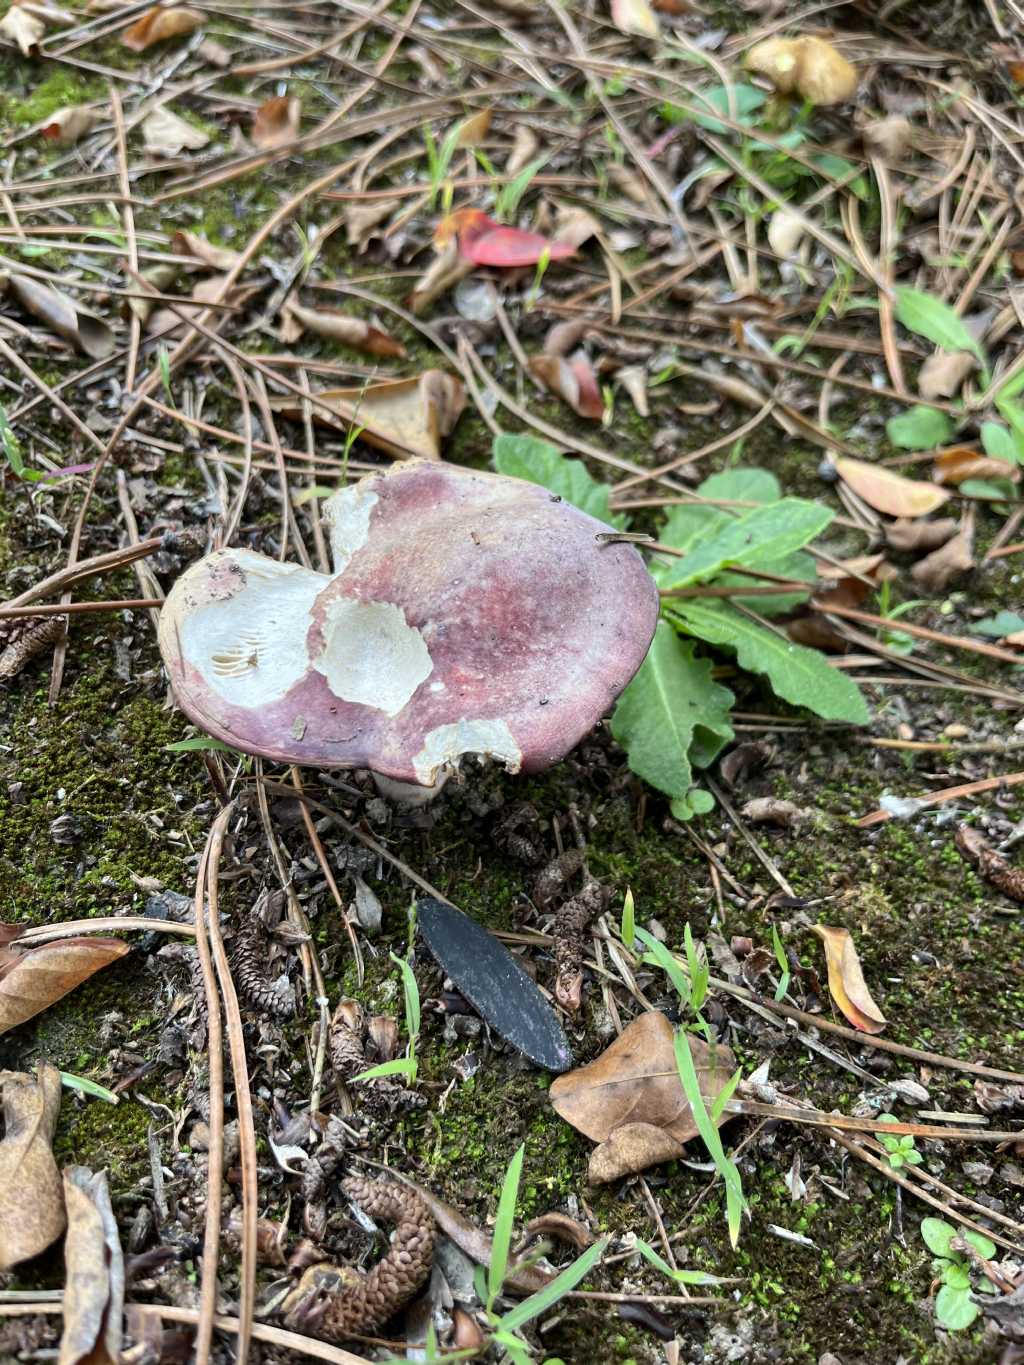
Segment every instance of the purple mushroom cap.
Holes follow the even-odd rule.
[[[540,771],[564,756],[591,728],[628,683],[647,654],[658,616],[657,589],[634,546],[599,539],[609,528],[536,484],[431,461],[408,461],[339,491],[324,505],[336,568],[333,577],[238,548],[217,551],[192,566],[177,580],[160,615],[159,643],[178,703],[194,724],[236,748],[278,761],[322,767],[364,767],[399,781],[431,786],[467,753],[493,757],[512,771]]]

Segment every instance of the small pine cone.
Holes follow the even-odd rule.
[[[365,1070],[367,1065],[363,1045],[360,1036],[335,1015],[330,1028],[330,1052],[332,1064],[336,1075],[341,1082],[349,1082],[361,1072]]]
[[[581,870],[583,863],[583,852],[578,848],[570,848],[550,861],[539,873],[534,883],[534,898],[540,907],[545,907],[559,894],[570,880]]]
[[[1024,869],[1013,868],[996,850],[992,848],[978,831],[962,823],[955,833],[955,844],[962,856],[976,865],[981,875],[1011,899],[1024,903]]]
[[[529,866],[539,866],[545,859],[544,845],[538,830],[540,822],[536,811],[528,802],[514,806],[494,828],[493,837],[498,846],[520,861]]]
[[[320,1336],[339,1341],[357,1334],[375,1331],[409,1301],[429,1276],[433,1258],[435,1227],[432,1215],[424,1200],[415,1191],[397,1183],[353,1177],[342,1182],[345,1193],[369,1215],[396,1224],[390,1250],[358,1284],[345,1288],[329,1301],[318,1328]]]
[[[0,681],[14,678],[34,656],[61,639],[67,626],[68,618],[64,614],[40,617],[33,623],[31,618],[22,618],[27,624],[27,628],[23,630],[0,653]]]
[[[607,907],[610,897],[609,891],[595,880],[589,880],[580,893],[563,905],[556,915],[552,926],[557,970],[555,997],[565,1009],[574,1013],[579,1009],[581,1001],[582,969],[586,932],[593,918]]]
[[[278,1018],[290,1018],[294,1012],[294,993],[289,986],[288,991],[281,991],[266,975],[266,960],[267,946],[262,928],[255,919],[250,919],[237,935],[230,956],[232,975],[238,992],[252,1008],[266,1012]]]

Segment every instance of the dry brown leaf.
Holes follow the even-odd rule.
[[[879,155],[888,160],[899,160],[910,147],[914,132],[913,125],[902,115],[892,115],[870,121],[860,128],[861,137],[867,151],[871,154]]]
[[[910,575],[919,587],[930,592],[941,592],[956,577],[971,570],[976,566],[973,554],[973,519],[967,516],[957,534],[912,567]]]
[[[964,380],[977,364],[976,358],[969,352],[936,350],[922,365],[918,377],[918,391],[921,397],[928,400],[944,397],[950,397],[958,393]]]
[[[552,234],[559,243],[568,243],[577,249],[595,236],[600,236],[601,225],[595,216],[582,206],[560,206],[556,214]]]
[[[45,24],[41,19],[17,5],[12,5],[0,23],[0,35],[18,47],[23,56],[38,56],[39,43],[45,32]]]
[[[604,402],[592,366],[584,353],[578,352],[568,359],[548,354],[542,354],[531,357],[528,363],[529,370],[547,389],[565,401],[579,416],[593,420],[600,420],[604,412]]]
[[[63,1233],[66,1221],[61,1179],[51,1150],[59,1112],[61,1093],[60,1072],[50,1064],[42,1063],[35,1076],[14,1072],[0,1072],[0,1095],[3,1107],[4,1137],[0,1144],[0,1272],[39,1254]]]
[[[225,69],[231,64],[232,56],[229,50],[214,38],[204,38],[196,50],[196,56],[206,63],[219,69]]]
[[[213,244],[199,234],[179,229],[173,235],[171,242],[172,251],[176,254],[195,257],[211,269],[220,272],[228,272],[234,269],[241,257],[240,252]]]
[[[206,16],[185,6],[157,6],[147,11],[121,35],[121,43],[133,52],[142,52],[155,44],[169,39],[186,36],[206,23]]]
[[[957,531],[958,525],[954,518],[941,518],[933,521],[922,519],[900,519],[885,528],[886,539],[891,548],[899,552],[912,553],[930,552],[947,542]]]
[[[189,297],[184,297],[173,306],[165,305],[158,308],[148,317],[146,329],[150,335],[160,334],[167,340],[184,333],[185,327],[184,319],[200,314],[209,303],[218,301],[223,290],[226,277],[218,274],[202,279],[195,284]],[[244,290],[235,290],[231,292],[229,301],[234,304],[245,298],[251,297],[252,287]]]
[[[950,496],[949,492],[932,483],[907,479],[886,468],[843,456],[835,461],[835,469],[852,490],[874,510],[899,518],[913,518],[926,515],[946,503]]]
[[[484,109],[466,118],[460,127],[456,147],[461,148],[472,148],[478,146],[486,137],[489,131],[494,111],[490,109]]]
[[[282,147],[296,140],[299,135],[302,106],[301,101],[295,96],[282,95],[269,98],[255,111],[250,136],[254,145],[265,150]]]
[[[88,134],[104,116],[104,111],[79,105],[58,110],[40,125],[39,131],[42,136],[62,146],[72,145]]]
[[[164,293],[177,280],[181,268],[167,261],[140,272],[141,277],[159,293]],[[158,305],[158,300],[144,296],[140,294],[126,299],[122,308],[122,315],[126,320],[134,315],[144,325]]]
[[[359,429],[359,438],[398,459],[414,456],[430,459],[440,459],[442,441],[453,429],[465,405],[465,393],[461,381],[443,371],[431,369],[414,378],[388,381],[363,387],[336,388],[318,391],[315,396],[338,413],[335,424],[319,405],[312,409],[314,420],[347,430],[353,425]],[[293,396],[271,398],[271,408],[293,418],[301,418],[301,407]]]
[[[676,1067],[673,1027],[665,1015],[655,1011],[640,1014],[595,1061],[555,1079],[548,1094],[557,1113],[593,1141],[611,1146],[593,1154],[589,1178],[596,1183],[628,1172],[621,1164],[628,1158],[644,1161],[648,1165],[678,1154],[678,1147],[699,1133]],[[718,1045],[712,1058],[711,1050],[701,1039],[686,1034],[702,1094],[710,1106],[736,1066],[728,1047]],[[633,1172],[645,1168],[636,1164],[629,1169]]]
[[[611,14],[613,22],[620,32],[645,38],[654,39],[660,35],[660,26],[656,15],[647,0],[611,0]]]
[[[106,359],[114,350],[115,338],[112,330],[105,321],[64,295],[33,279],[17,275],[6,276],[0,272],[0,293],[7,292],[48,329],[68,342],[90,358],[96,360]]]
[[[402,201],[396,198],[383,198],[350,205],[344,211],[347,245],[355,246],[360,253],[365,250],[377,227],[388,219]]]
[[[166,106],[159,106],[142,121],[141,127],[145,148],[154,156],[176,157],[184,150],[199,150],[208,145],[210,138],[205,132],[179,116]]]
[[[985,456],[975,448],[958,446],[945,449],[936,458],[933,468],[933,479],[939,484],[957,486],[968,479],[1007,479],[1016,483],[1020,477],[1020,468],[1005,461]]]
[[[125,1279],[123,1257],[111,1205],[105,1171],[94,1174],[82,1166],[71,1166],[64,1170],[64,1192],[68,1226],[65,1248],[66,1281],[63,1305],[64,1326],[57,1365],[120,1365]]]
[[[836,1004],[847,1019],[857,1029],[874,1034],[883,1031],[887,1021],[871,996],[863,976],[861,965],[851,936],[845,928],[816,925],[811,928],[822,940],[825,946],[829,989]]]
[[[474,263],[462,256],[457,237],[453,236],[447,243],[438,249],[433,261],[406,300],[406,305],[414,315],[418,316],[438,298],[457,284],[475,269]]]
[[[96,972],[129,952],[129,946],[119,939],[84,937],[65,939],[39,945],[24,953],[9,948],[0,967],[0,1034],[5,1033],[46,1009]]]
[[[371,355],[386,358],[403,358],[406,354],[405,348],[400,342],[363,320],[336,310],[306,308],[291,300],[284,309],[288,317],[296,322],[300,328]]]
[[[534,159],[539,147],[539,140],[531,129],[525,125],[519,123],[515,129],[513,146],[505,165],[505,174],[512,178]]]
[[[613,163],[608,169],[608,176],[612,184],[632,202],[642,206],[650,206],[651,196],[644,177],[626,165],[619,166]]]
[[[679,1142],[666,1130],[647,1123],[625,1123],[594,1149],[588,1165],[587,1178],[589,1184],[594,1185],[609,1183],[626,1176],[635,1174],[657,1164],[678,1158],[685,1150],[684,1144]]]

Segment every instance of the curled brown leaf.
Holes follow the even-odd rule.
[[[12,274],[8,276],[0,275],[0,292],[5,291],[48,329],[65,340],[91,359],[100,360],[108,358],[115,348],[115,334],[106,322],[65,295],[27,276]]]
[[[407,353],[403,344],[364,320],[336,310],[308,308],[290,300],[286,308],[288,316],[296,322],[300,328],[360,351],[383,358],[404,358]]]
[[[93,1173],[82,1166],[71,1166],[64,1170],[64,1192],[68,1224],[65,1248],[66,1282],[64,1297],[64,1325],[57,1365],[120,1365],[125,1278],[123,1257],[109,1195],[106,1172]]]
[[[299,134],[302,108],[301,102],[296,96],[280,95],[268,99],[255,111],[250,136],[255,146],[264,150],[270,150],[285,146],[296,140]]]
[[[157,43],[171,39],[186,36],[206,23],[205,15],[183,6],[165,6],[157,5],[146,12],[123,32],[121,39],[123,45],[133,52],[142,52]]]
[[[14,1072],[0,1072],[0,1097],[3,1109],[4,1135],[0,1145],[0,1272],[39,1254],[62,1234],[66,1222],[61,1178],[52,1153],[52,1143],[60,1107],[61,1086],[60,1073],[51,1065],[42,1063],[35,1076]]]
[[[812,929],[823,941],[825,948],[829,990],[839,1009],[855,1028],[872,1034],[882,1032],[887,1021],[872,997],[865,981],[858,955],[849,931],[844,928],[816,924]]]

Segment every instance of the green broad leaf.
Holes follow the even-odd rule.
[[[714,809],[715,803],[714,797],[709,793],[698,787],[693,787],[685,796],[674,798],[670,804],[670,810],[673,817],[681,823],[685,823],[697,815],[707,814]]]
[[[621,514],[611,512],[609,505],[611,487],[593,479],[581,461],[568,459],[552,444],[534,437],[504,433],[495,438],[493,445],[494,466],[500,473],[539,484],[583,511],[616,529],[624,529],[629,520]]]
[[[1018,490],[1010,479],[968,479],[959,485],[959,493],[966,497],[995,502],[1012,502],[1018,500]]]
[[[203,751],[227,752],[237,756],[239,752],[223,741],[210,737],[198,736],[163,745],[164,752],[181,753]]]
[[[1014,433],[1018,454],[1016,459],[1023,460],[1020,452],[1024,452],[1024,408],[1015,399],[1015,394],[1005,393],[996,393],[994,402],[997,409],[1007,422]]]
[[[1010,463],[1024,463],[1024,443],[1013,434],[1008,428],[997,422],[988,421],[981,424],[980,433],[983,447],[988,457],[1005,460]]]
[[[960,317],[951,306],[935,296],[907,286],[897,286],[895,290],[897,320],[909,330],[925,338],[944,350],[971,352],[984,366],[985,358],[980,347]]]
[[[815,167],[826,177],[833,180],[846,182],[846,189],[859,199],[866,200],[871,196],[866,177],[858,174],[852,179],[847,179],[858,169],[853,163],[842,157],[832,153],[820,153],[811,158]]]
[[[952,1289],[969,1290],[971,1286],[970,1275],[965,1265],[958,1262],[950,1262],[943,1268],[942,1281]]]
[[[786,558],[764,562],[757,556],[753,557],[750,568],[805,582],[809,585],[805,591],[779,592],[768,595],[738,596],[734,601],[762,615],[771,617],[787,613],[807,601],[817,576],[815,562],[811,556],[803,551],[797,551]],[[716,586],[748,587],[761,586],[749,578],[726,571],[715,578]]]
[[[730,691],[713,682],[711,661],[696,658],[694,645],[679,640],[671,626],[662,620],[657,626],[652,644],[644,663],[617,702],[612,719],[612,734],[626,750],[632,771],[668,796],[683,799],[690,791],[692,778],[690,752],[698,728],[702,733],[702,757],[714,749],[713,737],[720,740],[719,748],[734,736],[727,718],[734,699]]]
[[[1004,609],[992,616],[977,622],[970,626],[971,632],[997,639],[1024,630],[1024,616],[1014,612]]]
[[[686,553],[724,528],[734,519],[730,514],[715,507],[697,504],[682,504],[670,508],[665,522],[658,534],[658,539],[661,543]],[[658,565],[656,570],[652,565],[652,572],[664,571],[665,566]],[[666,568],[676,567],[675,562]]]
[[[721,85],[702,91],[695,90],[691,92],[691,107],[686,109],[667,101],[662,106],[662,116],[667,122],[676,123],[692,121],[711,132],[721,134],[728,131],[726,126],[721,120],[723,116],[749,127],[753,122],[752,116],[766,103],[766,93],[751,85],[742,83],[731,87],[733,113],[730,113],[730,90]]]
[[[488,1285],[487,1308],[489,1312],[500,1292],[506,1276],[514,1224],[514,1217],[525,1150],[525,1145],[520,1145],[510,1162],[505,1175],[496,1215],[488,1273]]]
[[[501,1318],[499,1326],[508,1333],[517,1330],[555,1304],[589,1274],[600,1260],[607,1246],[608,1238],[603,1237],[566,1268],[552,1281],[542,1289],[522,1302]]]
[[[971,1298],[969,1290],[954,1288],[948,1285],[942,1285],[939,1290],[935,1300],[935,1316],[940,1325],[950,1331],[964,1330],[974,1322],[980,1311]]]
[[[729,565],[754,566],[778,560],[804,547],[824,530],[833,519],[833,512],[821,504],[794,498],[786,498],[755,508],[725,525],[712,537],[694,547],[659,580],[662,587],[681,587],[707,580]]]
[[[915,406],[908,411],[890,419],[886,424],[886,432],[891,443],[900,448],[917,451],[931,449],[946,442],[953,435],[953,427],[948,417],[939,410],[923,406]]]
[[[957,1229],[947,1221],[934,1217],[927,1217],[922,1220],[920,1231],[925,1244],[934,1255],[949,1259],[952,1255],[949,1244],[952,1238],[957,1235]]]
[[[803,706],[825,719],[865,725],[869,719],[867,704],[857,685],[841,671],[834,669],[818,651],[801,646],[750,620],[725,603],[687,599],[673,603],[669,614],[687,634],[734,650],[741,667],[767,676],[777,696],[795,705]]]
[[[990,1260],[995,1257],[997,1249],[995,1244],[985,1236],[972,1230],[964,1230],[962,1234],[963,1240],[970,1244],[985,1260]]]
[[[779,501],[782,495],[779,483],[775,476],[765,469],[738,466],[709,476],[699,485],[697,492],[701,497],[726,501],[768,503]]]

